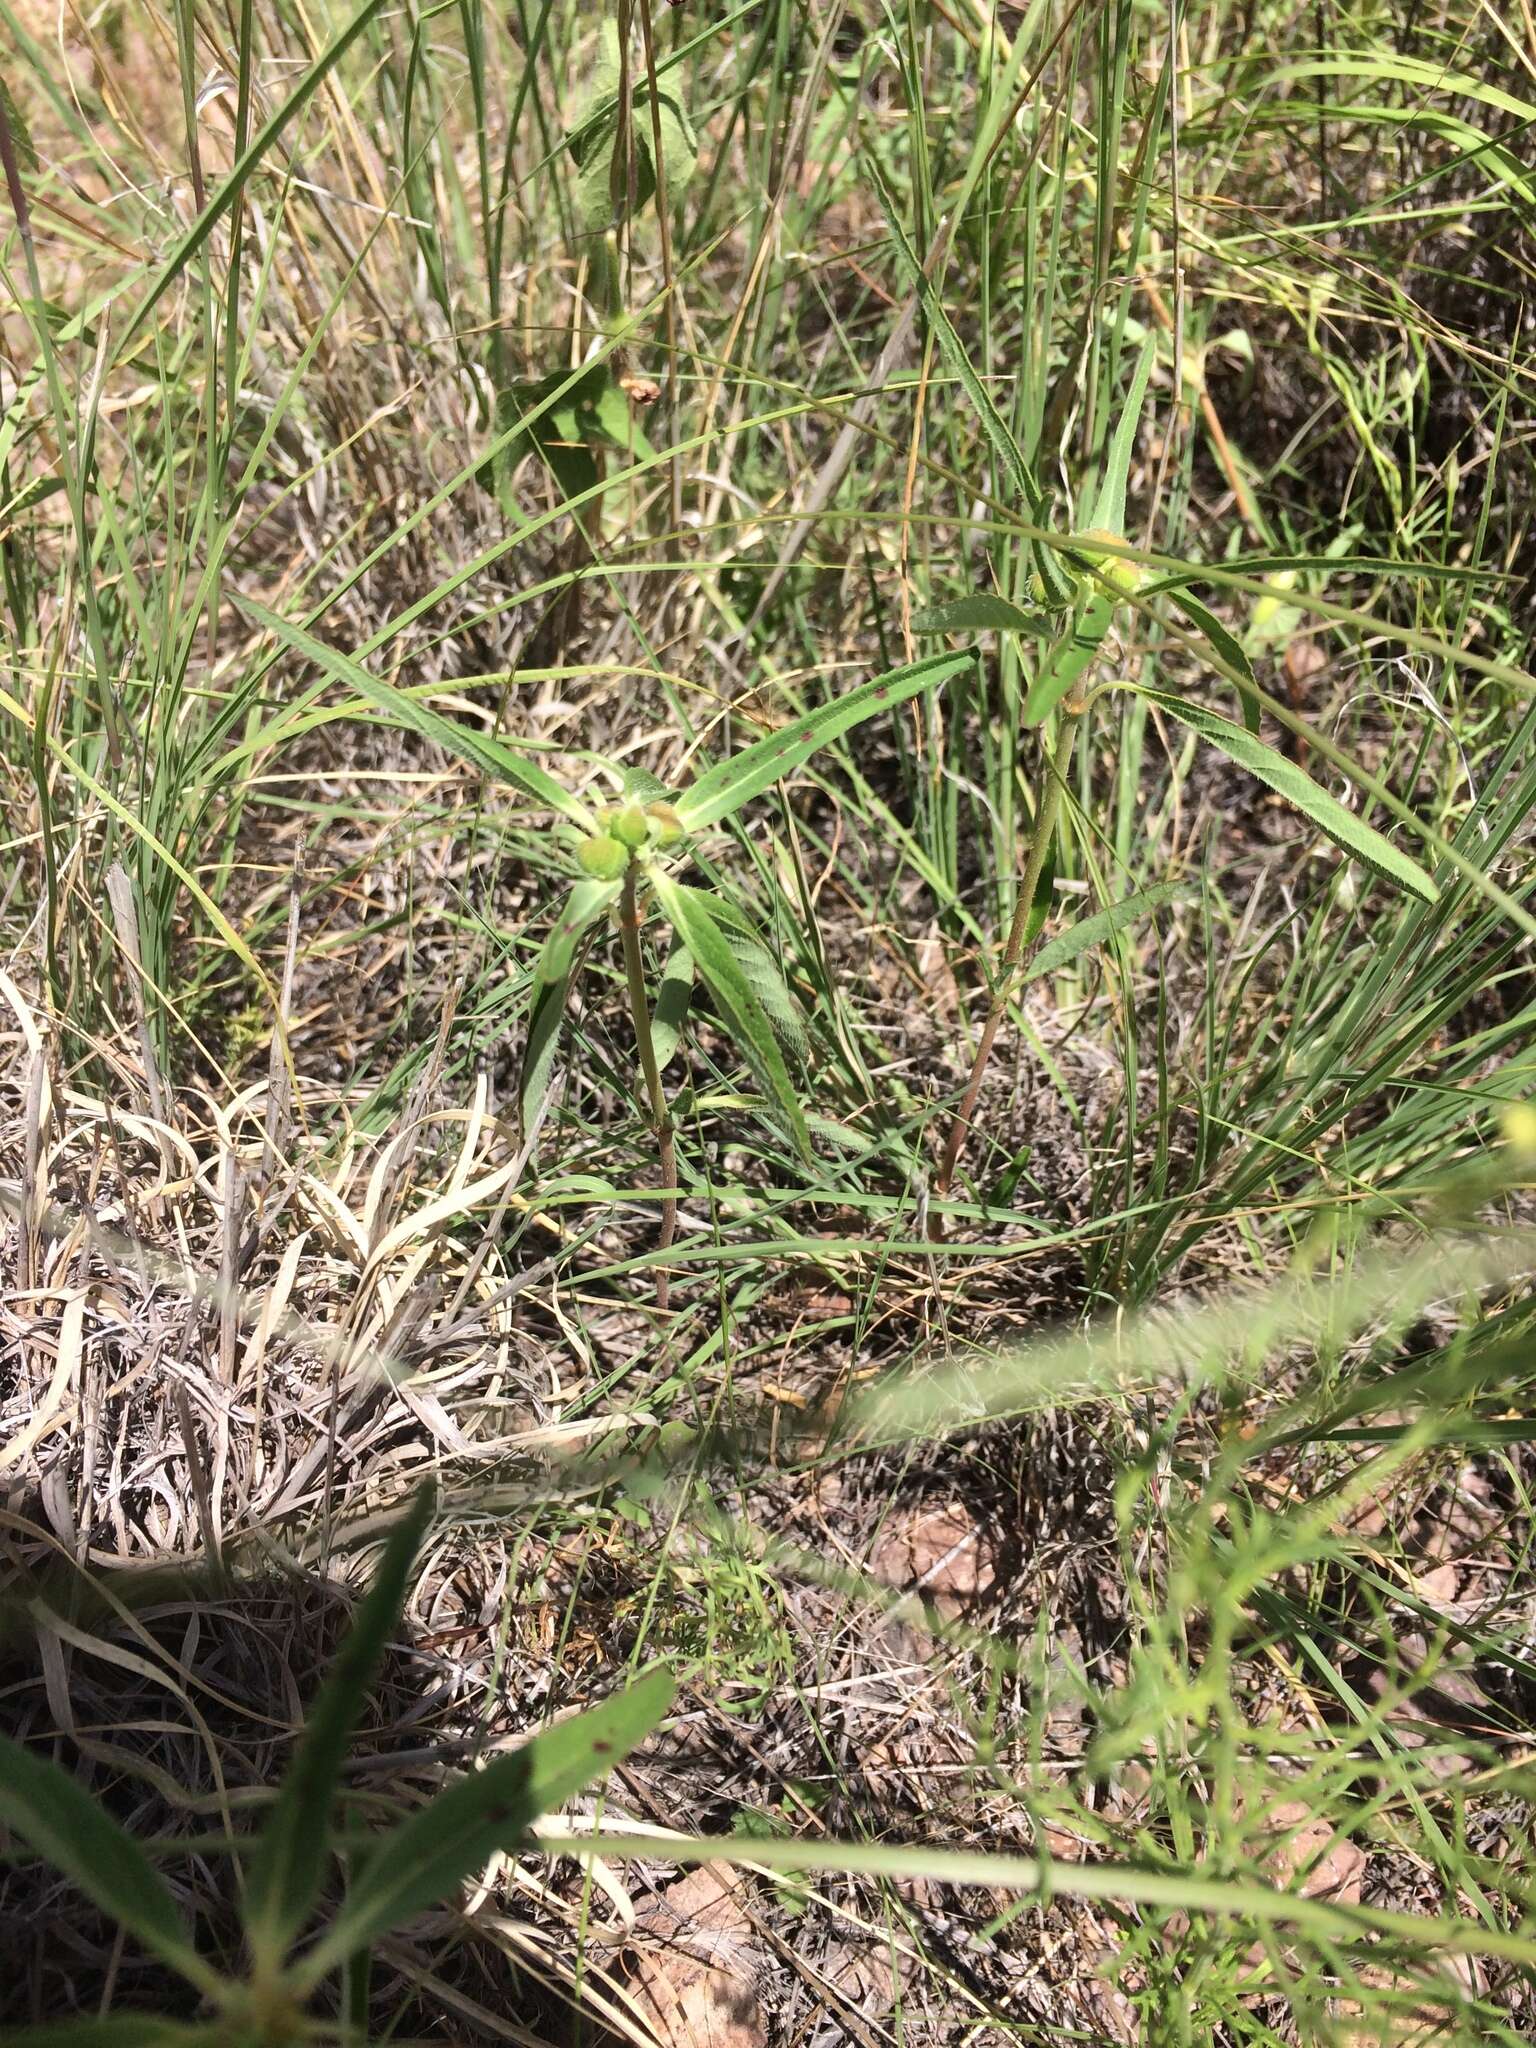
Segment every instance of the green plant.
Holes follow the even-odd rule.
[[[36,2041],[239,2044],[245,2048],[351,2036],[319,2003],[324,1985],[351,1972],[373,1943],[446,1895],[493,1853],[526,1845],[533,1822],[605,1772],[657,1725],[675,1691],[670,1671],[659,1667],[600,1705],[537,1735],[526,1746],[457,1779],[383,1835],[350,1844],[345,1895],[310,1934],[333,1851],[332,1808],[350,1737],[405,1600],[408,1577],[433,1512],[433,1498],[424,1490],[398,1523],[311,1713],[291,1766],[258,1832],[239,1846],[247,1856],[243,1905],[246,1969],[226,1974],[198,1947],[183,1924],[175,1899],[140,1847],[63,1769],[0,1736],[0,1818],[123,1929],[200,1993],[213,2017],[193,2026],[144,2014],[38,2028],[26,2037]]]
[[[1251,665],[1235,638],[1184,587],[1188,572],[1148,583],[1124,536],[1128,471],[1152,368],[1153,344],[1144,343],[1108,449],[1087,531],[1054,537],[1044,525],[1048,506],[1017,441],[976,373],[910,242],[892,220],[895,242],[945,362],[968,397],[1031,522],[1031,609],[985,592],[915,615],[914,631],[936,633],[987,628],[1050,638],[1024,700],[1023,723],[1042,728],[1054,719],[1054,744],[1043,744],[1030,840],[1017,901],[967,1082],[941,1155],[934,1192],[947,1197],[961,1157],[992,1049],[1030,948],[1038,942],[1050,907],[1051,863],[1061,794],[1082,728],[1096,699],[1115,689],[1128,690],[1227,755],[1294,805],[1347,854],[1433,905],[1439,888],[1425,870],[1258,735],[1261,696]],[[1199,638],[1201,652],[1237,689],[1243,714],[1240,724],[1180,695],[1148,688],[1120,673],[1094,681],[1120,604],[1143,605],[1155,595],[1167,598]],[[1128,900],[1122,923],[1152,905]],[[932,1229],[941,1228],[941,1211],[932,1211]]]
[[[695,976],[702,979],[766,1098],[767,1108],[808,1165],[813,1157],[806,1115],[785,1054],[796,1051],[799,1031],[791,998],[769,948],[740,910],[719,892],[682,883],[672,868],[690,836],[719,823],[808,761],[820,748],[863,722],[956,676],[975,660],[970,651],[931,658],[879,675],[709,768],[678,794],[647,773],[611,769],[622,785],[624,802],[592,812],[563,800],[558,806],[583,829],[573,848],[582,877],[574,883],[539,956],[522,1090],[525,1123],[540,1104],[548,1085],[580,943],[591,927],[610,913],[616,915],[623,948],[627,995],[663,1190],[659,1249],[664,1253],[674,1240],[677,1211],[677,1165],[674,1121],[661,1074],[679,1043]],[[653,1015],[648,995],[641,927],[653,907],[675,935]],[[657,1307],[669,1306],[669,1273],[664,1264],[657,1273]]]

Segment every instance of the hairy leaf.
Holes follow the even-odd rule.
[[[549,774],[499,740],[438,713],[412,695],[375,679],[358,662],[233,588],[230,597],[256,623],[400,725],[420,733],[490,777],[519,789],[541,806],[567,816],[589,833],[594,825],[589,811]]]
[[[0,1820],[85,1893],[102,1911],[192,1982],[206,1987],[212,1973],[200,1961],[187,1938],[172,1895],[138,1846],[67,1771],[5,1736],[0,1736]]]
[[[803,1108],[793,1087],[772,1021],[719,920],[719,900],[659,873],[652,876],[658,904],[695,960],[697,968],[736,1039],[737,1046],[779,1115],[801,1156],[809,1162],[812,1155]]]
[[[1428,903],[1437,901],[1440,893],[1431,877],[1414,861],[1307,776],[1302,769],[1239,725],[1187,699],[1148,690],[1139,691],[1151,704],[1214,745],[1301,810],[1333,843],[1377,873],[1400,884]]]
[[[1051,614],[1038,610],[1027,610],[1002,597],[989,593],[976,593],[913,614],[911,623],[914,633],[931,634],[998,629],[1037,632],[1053,630]]]
[[[1096,913],[1074,923],[1040,948],[1021,977],[1021,983],[1054,974],[1078,957],[1150,912],[1175,899],[1181,892],[1182,884],[1164,883],[1138,892]]]

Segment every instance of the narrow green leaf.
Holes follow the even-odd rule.
[[[695,978],[695,963],[686,946],[679,939],[672,947],[658,987],[652,1021],[653,1046],[659,1070],[665,1070],[678,1050],[692,997]]]
[[[230,590],[231,598],[257,624],[397,723],[426,737],[495,780],[512,785],[543,807],[564,814],[588,833],[594,828],[590,812],[546,772],[501,741],[440,714],[411,695],[372,677],[358,662],[238,591]]]
[[[447,1896],[496,1851],[525,1846],[532,1823],[610,1770],[658,1724],[672,1702],[676,1684],[669,1670],[660,1667],[590,1711],[542,1732],[523,1748],[461,1778],[397,1827],[368,1859],[331,1926],[294,1971],[302,1985],[312,1985],[360,1949]]]
[[[519,1081],[519,1102],[525,1138],[548,1086],[564,1025],[569,993],[569,978],[562,978],[552,982],[535,982],[530,1008],[528,1029]]]
[[[692,832],[719,821],[799,767],[822,746],[865,721],[955,676],[975,661],[974,649],[955,654],[937,655],[878,677],[789,722],[784,728],[710,768],[677,799],[676,810],[685,829]]]
[[[1207,607],[1182,589],[1171,589],[1166,594],[1168,602],[1179,611],[1206,641],[1219,660],[1232,671],[1239,699],[1243,723],[1250,734],[1257,735],[1260,729],[1260,707],[1256,693],[1256,678],[1249,658],[1235,637]]]
[[[914,613],[910,622],[914,633],[929,634],[989,630],[1012,630],[1036,633],[1052,629],[1053,622],[1050,613],[1021,608],[1005,598],[989,593],[975,593],[950,602]]]
[[[1125,505],[1129,467],[1143,408],[1155,347],[1155,340],[1150,334],[1143,345],[1111,443],[1093,514],[1086,526],[1124,537]]]
[[[359,1604],[347,1636],[311,1710],[295,1756],[261,1831],[259,1846],[249,1865],[243,1911],[252,1953],[272,1965],[281,1961],[313,1906],[329,1853],[330,1818],[336,1782],[350,1737],[403,1606],[409,1575],[435,1503],[429,1490],[419,1491],[387,1542],[367,1594]]]
[[[1028,692],[1022,720],[1029,727],[1043,722],[1088,670],[1101,648],[1113,618],[1113,602],[1103,591],[1095,589],[1082,601],[1067,628],[1048,653]]]
[[[792,1084],[772,1022],[715,915],[715,898],[677,883],[659,871],[651,877],[659,906],[695,960],[696,966],[735,1036],[738,1047],[781,1117],[802,1158],[809,1162],[812,1156],[804,1113]]]
[[[66,1771],[5,1736],[0,1736],[0,1819],[149,1950],[206,1990],[213,1975],[191,1948],[171,1892],[135,1843]]]
[[[1050,915],[1057,866],[1059,834],[1053,832],[1036,885],[1026,926],[1024,942],[1026,946],[1033,944]]]
[[[1076,958],[1147,914],[1177,897],[1184,885],[1165,882],[1136,893],[1068,927],[1040,949],[1029,963],[1021,979],[1021,984],[1056,973]]]
[[[570,973],[577,945],[586,929],[618,899],[622,889],[622,882],[583,878],[575,883],[568,894],[557,919],[545,941],[535,967],[535,978],[539,983],[550,984],[564,981]]]
[[[1139,693],[1160,710],[1217,747],[1293,804],[1341,849],[1377,873],[1404,886],[1426,902],[1435,903],[1440,895],[1435,883],[1420,866],[1313,781],[1302,769],[1255,737],[1242,726],[1181,697],[1140,689]]]

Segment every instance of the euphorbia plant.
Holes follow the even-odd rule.
[[[647,774],[614,770],[625,794],[616,805],[593,811],[560,793],[559,809],[583,828],[572,849],[580,871],[539,957],[523,1087],[525,1115],[545,1093],[582,937],[599,919],[616,916],[623,948],[627,994],[663,1191],[659,1247],[664,1253],[676,1234],[677,1178],[675,1130],[661,1075],[676,1041],[695,974],[703,982],[764,1094],[767,1110],[807,1162],[812,1155],[806,1116],[785,1055],[797,1035],[792,1004],[770,950],[738,908],[719,893],[678,879],[692,836],[718,823],[808,761],[819,748],[865,721],[948,680],[973,663],[971,650],[918,662],[872,679],[706,770],[676,794]],[[652,1015],[642,943],[642,926],[655,913],[675,935],[663,982],[670,1012]],[[668,1304],[668,1273],[664,1265],[656,1278],[658,1306]]]
[[[1017,899],[967,1083],[940,1158],[934,1193],[946,1197],[958,1166],[995,1038],[1048,913],[1051,866],[1061,791],[1083,726],[1096,699],[1115,689],[1133,691],[1287,798],[1347,854],[1430,902],[1437,900],[1437,886],[1421,867],[1258,736],[1258,693],[1253,671],[1235,637],[1185,588],[1182,574],[1149,582],[1124,541],[1128,468],[1151,369],[1152,342],[1145,344],[1111,440],[1087,530],[1074,535],[1049,532],[1047,501],[1012,433],[975,372],[912,246],[894,217],[887,194],[888,217],[898,255],[921,301],[938,350],[974,408],[1029,525],[1028,606],[988,593],[971,594],[913,619],[917,631],[948,632],[994,628],[1046,641],[1026,698],[1023,723],[1042,729],[1033,825]],[[1239,689],[1242,723],[1183,697],[1149,688],[1106,664],[1116,610],[1131,602],[1141,608],[1156,598],[1176,608],[1215,665]],[[1056,965],[1154,905],[1162,893],[1149,891],[1089,920],[1051,944]]]
[[[370,675],[358,662],[243,594],[236,599],[249,618],[399,724],[413,729],[574,827],[572,863],[580,871],[540,954],[523,1084],[524,1112],[541,1097],[550,1074],[581,939],[599,919],[616,914],[624,946],[627,986],[647,1104],[663,1180],[661,1250],[671,1245],[676,1219],[676,1155],[640,941],[644,921],[654,912],[672,927],[676,939],[663,981],[684,992],[698,973],[764,1093],[766,1106],[807,1162],[811,1157],[809,1129],[781,1042],[794,1034],[793,1009],[771,955],[742,913],[718,893],[677,879],[691,840],[800,768],[831,740],[962,673],[976,661],[974,648],[927,658],[870,679],[707,768],[679,792],[670,792],[653,777],[613,769],[624,795],[618,806],[591,806],[507,742],[439,713],[417,697]],[[665,1266],[658,1273],[658,1304],[668,1302]]]

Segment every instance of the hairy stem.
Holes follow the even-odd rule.
[[[1072,758],[1083,707],[1069,703],[1061,721],[1055,752],[1044,751],[1036,802],[1035,827],[1008,937],[1002,953],[991,1000],[962,1101],[949,1132],[933,1191],[939,1201],[947,1197],[965,1144],[990,1055],[1013,992],[1019,969],[1034,950],[1033,942],[1026,950],[1026,936],[1036,891],[1055,830],[1061,793]],[[931,1234],[940,1234],[936,1215],[930,1222]]]
[[[675,1239],[677,1215],[677,1181],[675,1136],[655,1051],[640,942],[635,867],[632,863],[625,875],[620,906],[620,924],[631,1013],[649,1105],[651,1127],[657,1142],[659,1169],[666,1192],[662,1201],[659,1249],[665,1253]],[[664,1265],[657,1271],[657,1308],[664,1312],[669,1304],[670,1273]]]

